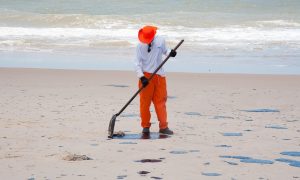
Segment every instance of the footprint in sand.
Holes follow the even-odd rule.
[[[187,154],[189,152],[182,150],[174,150],[169,152],[172,154]]]
[[[275,109],[266,109],[262,108],[264,109],[255,109],[245,110],[241,110],[239,111],[250,112],[281,112],[279,110]]]
[[[183,114],[187,115],[192,116],[201,116],[201,114],[197,112],[186,112]]]
[[[220,133],[224,136],[243,136],[243,134],[241,133],[231,132],[227,132],[229,133]]]
[[[265,128],[279,129],[288,129],[288,128],[283,126],[277,125],[266,125]]]
[[[127,85],[122,85],[114,84],[110,84],[108,85],[104,85],[107,86],[114,87],[123,88],[130,87]]]
[[[213,173],[209,172],[209,173],[202,172],[202,175],[207,176],[221,176],[221,174],[219,173]]]

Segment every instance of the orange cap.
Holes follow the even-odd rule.
[[[138,35],[139,40],[143,43],[150,44],[154,38],[154,37],[156,33],[157,27],[153,26],[144,26],[143,28],[139,30]]]

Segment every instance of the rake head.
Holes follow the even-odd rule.
[[[110,121],[108,129],[108,138],[113,138],[114,132],[115,120],[116,122],[117,115],[115,115],[117,114],[113,115]]]

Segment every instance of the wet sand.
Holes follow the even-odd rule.
[[[12,69],[0,68],[0,179],[164,179],[300,179],[300,76],[282,75],[203,74],[168,73],[168,100],[167,105],[170,128],[176,132],[173,136],[159,136],[158,131],[158,124],[153,107],[151,134],[147,139],[142,137],[139,119],[139,101],[138,97],[117,119],[115,130],[125,132],[125,136],[111,140],[107,139],[107,128],[112,115],[120,110],[137,89],[137,79],[134,72],[112,71],[83,71],[27,69]]]

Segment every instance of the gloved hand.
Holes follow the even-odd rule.
[[[146,87],[149,83],[148,79],[144,76],[140,78],[141,81],[143,85],[143,87]]]
[[[172,57],[174,57],[178,54],[177,53],[176,51],[172,49],[170,53],[171,58]]]

